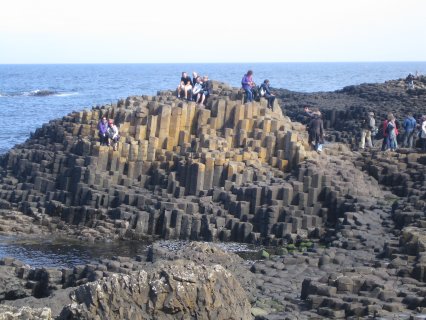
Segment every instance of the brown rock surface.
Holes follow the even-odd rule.
[[[102,319],[222,319],[252,319],[249,302],[243,289],[235,279],[233,275],[219,265],[207,266],[181,260],[177,260],[172,263],[160,263],[151,272],[141,271],[127,275],[113,275],[107,279],[81,286],[71,295],[73,303],[64,309],[59,319],[92,319],[98,317]]]

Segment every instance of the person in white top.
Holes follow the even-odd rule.
[[[109,139],[109,145],[112,145],[114,151],[117,150],[119,137],[119,132],[117,127],[114,123],[112,119],[109,119],[108,122],[108,127],[107,131]]]
[[[421,142],[421,146],[423,151],[426,151],[426,115],[423,115],[421,119],[422,120],[421,124],[419,138],[420,136]]]

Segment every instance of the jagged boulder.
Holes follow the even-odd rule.
[[[0,305],[0,320],[23,320],[21,319],[30,320],[49,320],[53,319],[52,317],[50,308],[37,308],[23,307],[19,308],[6,305]]]
[[[412,227],[407,227],[402,230],[402,234],[400,240],[400,244],[404,251],[408,254],[413,255],[417,255],[421,253],[426,251],[426,230],[422,228]]]
[[[127,275],[115,274],[109,278],[81,286],[71,295],[73,303],[64,308],[59,319],[135,319],[236,319],[252,319],[249,302],[244,291],[234,276],[220,265],[208,266],[182,260],[171,262],[160,263],[150,272],[143,270]]]

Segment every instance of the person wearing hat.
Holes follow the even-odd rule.
[[[112,144],[114,152],[116,149],[117,151],[119,136],[119,132],[117,127],[112,119],[109,119],[108,122],[108,133],[109,141],[108,145],[110,145]]]
[[[367,116],[362,122],[361,127],[361,138],[360,142],[359,147],[362,151],[365,147],[365,146],[367,142],[367,147],[372,148],[373,146],[372,141],[372,137],[373,133],[376,129],[374,114],[373,112],[368,112]]]

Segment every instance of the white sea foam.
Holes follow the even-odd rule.
[[[62,92],[64,93],[59,93],[53,95],[59,97],[64,97],[78,95],[78,92]]]

